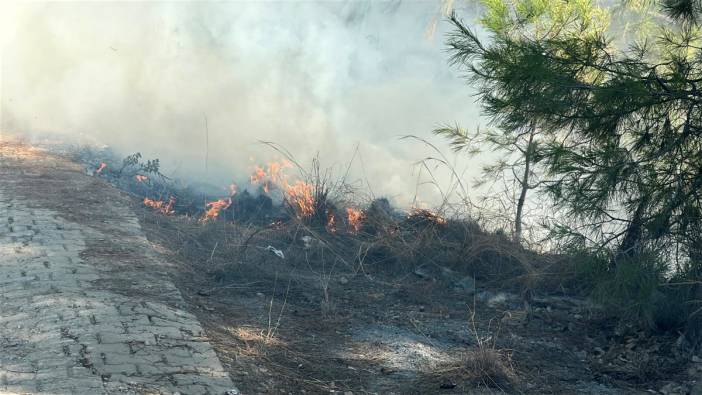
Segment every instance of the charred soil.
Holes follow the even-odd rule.
[[[566,287],[547,280],[524,296],[525,279],[534,271],[544,272],[544,268],[525,268],[516,264],[522,251],[495,235],[486,234],[464,223],[459,233],[436,229],[460,225],[418,221],[402,224],[404,249],[391,242],[383,243],[358,236],[324,234],[294,221],[266,226],[217,221],[204,224],[184,217],[164,216],[134,203],[149,239],[177,266],[177,283],[203,324],[226,369],[244,393],[494,393],[635,393],[640,392],[687,393],[693,389],[697,366],[676,349],[677,334],[654,334],[622,324]],[[446,256],[449,243],[464,255],[462,263]]]

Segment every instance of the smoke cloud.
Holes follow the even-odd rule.
[[[427,146],[398,139],[400,135],[415,134],[432,139],[429,132],[439,124],[458,121],[467,126],[478,123],[478,110],[471,92],[456,70],[449,68],[442,36],[449,27],[440,15],[440,2],[372,1],[320,2],[275,2],[180,3],[119,2],[21,3],[0,6],[0,35],[2,48],[0,96],[0,131],[13,134],[36,135],[55,134],[75,141],[104,143],[125,154],[140,151],[146,157],[160,157],[165,171],[177,169],[177,176],[220,184],[246,179],[252,166],[280,156],[257,141],[274,141],[289,150],[299,162],[307,165],[318,152],[323,165],[344,166],[358,148],[364,163],[352,166],[354,177],[366,177],[375,195],[391,197],[398,205],[408,204],[417,189],[417,169],[411,165],[428,154]],[[420,199],[433,203],[439,194],[426,185],[420,188]],[[427,38],[427,30],[438,16],[435,34]]]

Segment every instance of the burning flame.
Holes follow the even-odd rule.
[[[269,193],[267,181],[266,183],[266,174],[265,170],[261,167],[260,166],[256,166],[253,173],[251,174],[250,179],[251,184],[262,184],[265,192]]]
[[[221,211],[227,209],[232,203],[232,198],[237,192],[238,188],[236,184],[232,183],[229,187],[230,198],[224,199],[220,199],[206,204],[205,207],[206,210],[201,219],[201,222],[205,222],[211,220],[215,220],[219,216]]]
[[[286,160],[278,162],[271,162],[267,164],[267,170],[260,166],[255,166],[254,170],[250,177],[250,182],[253,184],[260,184],[264,192],[267,194],[275,187],[282,184],[287,184],[287,178],[284,173],[284,169],[291,167],[293,166]]]
[[[348,225],[349,225],[350,229],[353,233],[358,233],[360,230],[362,225],[362,221],[364,217],[364,213],[361,210],[349,207],[350,208],[346,208]]]
[[[434,223],[440,225],[444,225],[448,222],[444,217],[439,214],[428,209],[422,208],[413,208],[410,215],[414,216],[421,217]]]
[[[108,165],[104,162],[101,162],[98,168],[95,172],[95,174],[100,174],[107,166]]]
[[[328,231],[331,233],[336,233],[336,222],[335,217],[331,212],[328,216],[328,219],[326,227],[327,231]]]
[[[173,207],[176,201],[175,197],[171,196],[167,203],[163,201],[146,198],[145,197],[143,202],[145,206],[150,207],[162,213],[167,215],[174,214],[174,210]]]
[[[312,216],[315,212],[315,204],[312,184],[299,180],[291,185],[284,185],[284,190],[287,202],[289,203],[300,218],[304,218]]]
[[[309,217],[315,214],[315,208],[314,189],[312,185],[301,180],[290,183],[285,173],[285,169],[292,167],[292,164],[288,161],[283,160],[278,162],[271,162],[267,164],[265,168],[261,166],[255,166],[254,170],[250,177],[251,184],[261,184],[264,193],[270,193],[274,188],[281,190],[284,198],[292,208],[299,218],[304,218]]]
[[[205,207],[206,211],[201,219],[202,223],[211,220],[215,220],[219,215],[221,211],[229,207],[232,202],[231,198],[226,199],[221,199],[211,202],[207,203]]]
[[[148,180],[148,177],[143,175],[135,175],[135,178],[137,182],[144,182]]]

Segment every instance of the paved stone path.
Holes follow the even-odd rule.
[[[5,143],[0,148],[0,393],[95,394],[220,394],[236,392],[196,318],[185,310],[182,297],[167,276],[168,266],[152,251],[126,198],[101,180],[81,174],[81,169],[67,161],[28,148]]]

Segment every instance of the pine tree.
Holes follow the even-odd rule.
[[[478,96],[484,112],[502,133],[510,136],[535,126],[542,140],[535,154],[545,177],[541,192],[549,195],[566,217],[586,223],[592,244],[612,251],[611,266],[633,259],[645,249],[669,252],[669,260],[681,258],[672,251],[683,251],[685,265],[700,279],[702,212],[702,90],[702,32],[698,23],[702,14],[702,0],[662,0],[651,5],[661,12],[653,17],[655,27],[640,41],[623,48],[608,28],[609,13],[589,0],[485,0],[486,14],[481,23],[491,36],[483,40],[454,14],[451,19],[455,29],[448,39],[453,62],[466,70],[470,82],[479,88]]]

